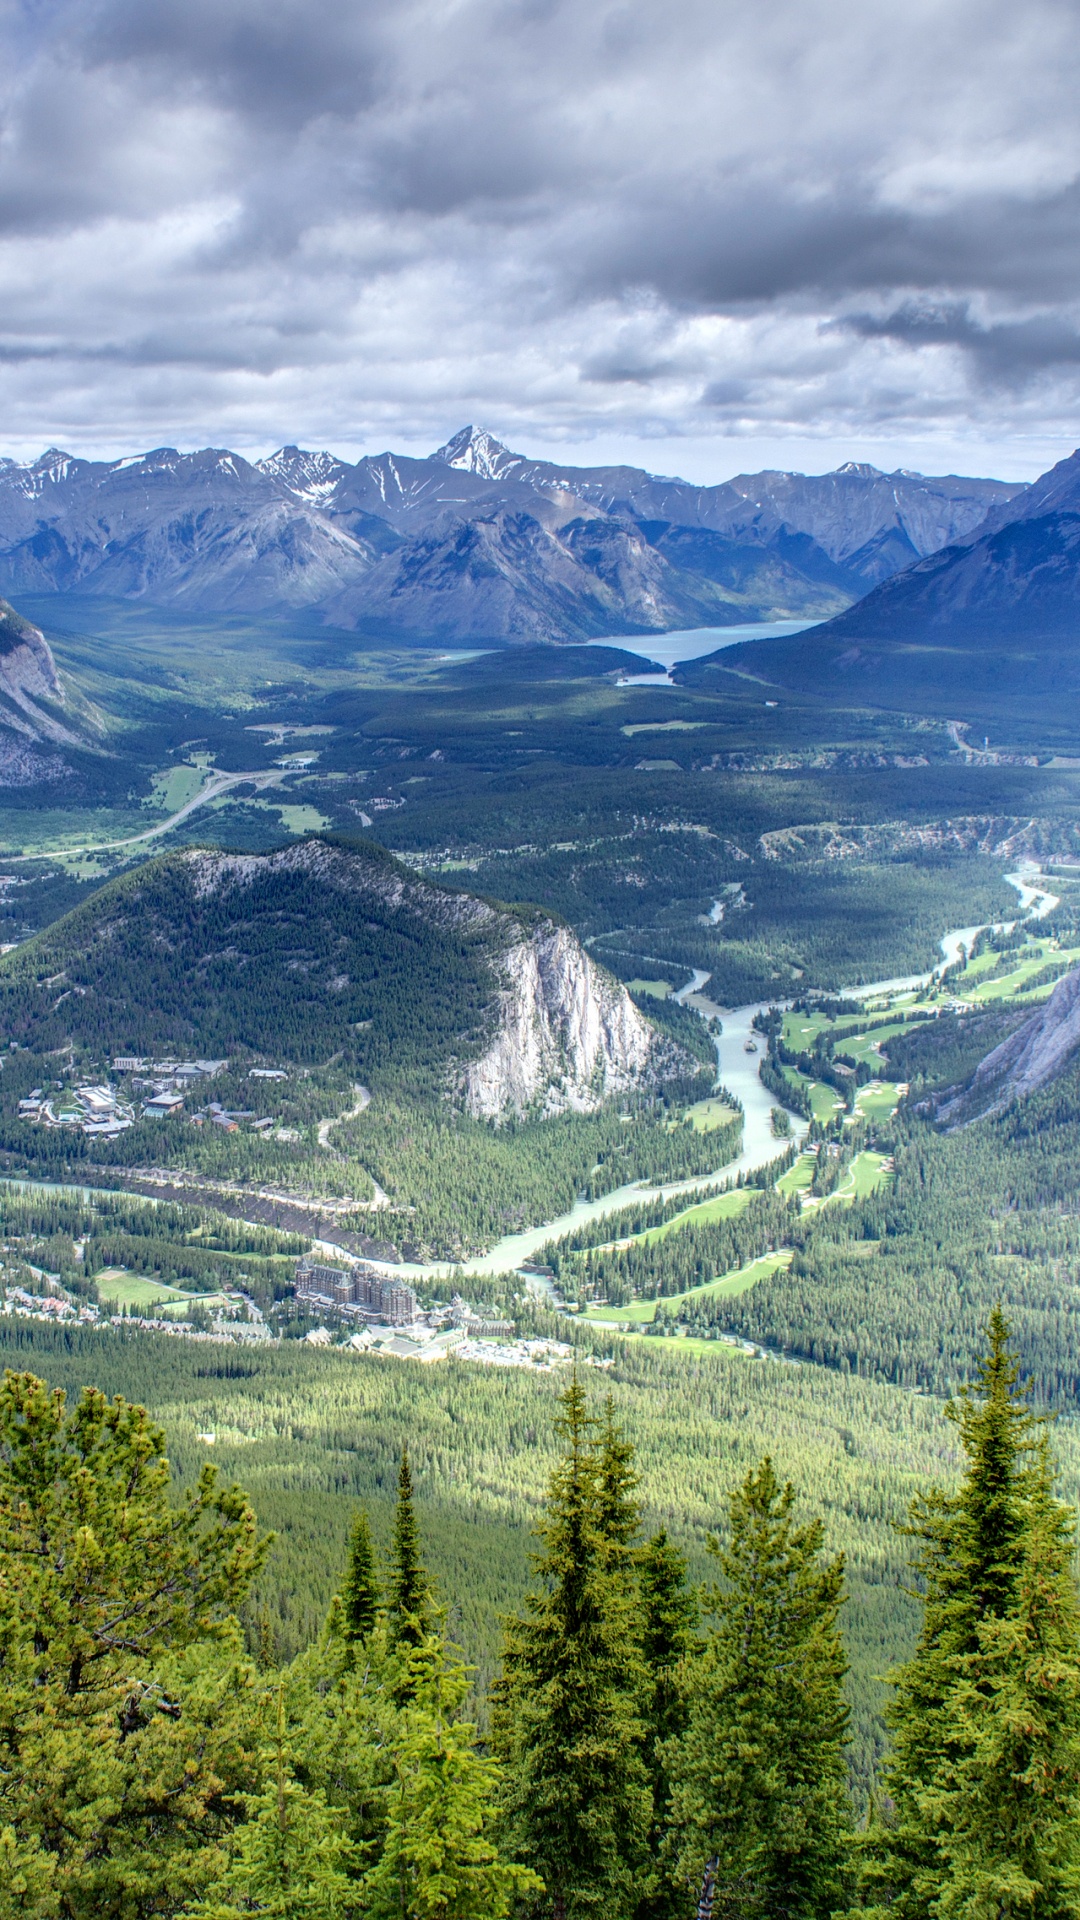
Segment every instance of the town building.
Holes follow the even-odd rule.
[[[177,1092],[161,1092],[153,1096],[144,1103],[143,1112],[146,1117],[165,1117],[179,1111],[183,1104],[183,1096]]]
[[[350,1317],[397,1326],[412,1326],[420,1315],[414,1290],[403,1282],[384,1275],[376,1268],[360,1262],[339,1266],[320,1261],[312,1254],[299,1259],[296,1272],[296,1296],[298,1300],[336,1309]]]
[[[463,1330],[467,1338],[498,1339],[512,1337],[516,1330],[512,1321],[492,1316],[487,1316],[477,1313],[456,1293],[451,1301],[451,1319],[454,1326]]]

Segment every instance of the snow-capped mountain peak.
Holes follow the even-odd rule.
[[[334,491],[346,469],[342,461],[327,451],[311,451],[288,445],[255,463],[256,470],[265,476],[282,484],[296,497],[314,506],[322,505]]]
[[[524,464],[522,457],[514,454],[502,443],[486,430],[469,425],[463,428],[429,457],[451,468],[476,474],[480,477],[495,480],[506,478],[517,468]]]

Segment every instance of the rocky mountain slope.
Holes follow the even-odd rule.
[[[934,1109],[938,1122],[950,1130],[998,1113],[1057,1079],[1074,1060],[1080,1045],[1080,968],[1066,975],[1056,986],[1049,999],[982,1060],[967,1082],[935,1098]]]
[[[67,761],[49,749],[57,747],[82,747],[86,744],[84,724],[86,720],[85,702],[78,702],[79,712],[73,711],[50,648],[41,632],[6,603],[0,599],[0,788],[23,786],[68,777]]]
[[[113,462],[86,462],[53,449],[29,465],[0,460],[0,589],[10,594],[84,592],[212,611],[316,610],[335,625],[426,635],[557,640],[774,618],[824,619],[910,560],[962,536],[1017,490],[994,481],[884,474],[856,465],[819,478],[769,472],[705,489],[629,467],[580,468],[524,459],[481,430],[467,427],[426,460],[381,453],[349,465],[330,454],[287,447],[255,464],[223,449],[184,454],[168,448]]]
[[[1072,727],[1080,717],[1080,659],[1074,642],[1080,625],[1080,454],[1074,454],[1008,502],[996,504],[981,525],[878,585],[856,604],[809,633],[736,647],[723,655],[723,665],[784,687],[834,696],[841,690],[855,699],[966,718],[980,713],[995,719],[1005,702],[1016,718],[1030,707],[1054,698],[1056,718]]]
[[[691,1063],[637,1011],[623,987],[593,962],[570,931],[540,914],[505,909],[420,879],[381,850],[315,837],[268,854],[246,855],[191,848],[155,860],[106,886],[69,915],[0,962],[0,1024],[5,1035],[40,1053],[71,1042],[107,1062],[113,1052],[243,1058],[306,1066],[342,1061],[375,1092],[422,1100],[450,1100],[481,1119],[596,1108],[603,1100],[694,1070]]]

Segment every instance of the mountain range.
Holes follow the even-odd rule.
[[[10,596],[81,593],[207,612],[276,613],[303,609],[340,628],[434,639],[569,640],[776,619],[824,620],[909,565],[969,536],[995,511],[1007,511],[1019,488],[993,480],[886,473],[854,462],[822,477],[768,471],[706,488],[625,466],[583,468],[526,459],[481,430],[468,426],[426,459],[379,453],[350,464],[329,453],[287,447],[255,463],[218,448],[187,454],[168,448],[114,461],[87,461],[52,449],[30,464],[0,459],[0,591]]]
[[[995,702],[1009,701],[1022,707],[1055,694],[1061,719],[1067,707],[1073,727],[1080,715],[1080,495],[1080,452],[1075,452],[1007,502],[995,503],[982,523],[874,587],[855,604],[809,633],[724,650],[723,667],[751,672],[782,687],[834,695],[840,689],[886,705],[911,705],[992,714]]]

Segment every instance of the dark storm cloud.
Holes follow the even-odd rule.
[[[720,410],[748,409],[761,431],[850,431],[889,419],[977,425],[991,407],[1032,409],[1035,386],[1048,419],[1074,409],[1080,298],[1080,21],[1071,0],[910,0],[903,11],[865,0],[774,0],[767,10],[673,0],[255,0],[13,0],[0,17],[0,345],[8,421],[51,438],[68,422],[100,436],[213,424],[247,443],[289,433],[437,433],[460,414],[583,434],[596,430],[691,432]]]
[[[961,347],[988,380],[1020,383],[1045,372],[1080,365],[1080,327],[1066,316],[1052,313],[1037,314],[1011,322],[984,324],[963,304],[922,304],[910,301],[884,315],[850,314],[840,325],[867,339],[890,339],[915,349],[933,346]]]
[[[371,103],[380,90],[385,10],[373,5],[352,7],[329,0],[186,0],[181,4],[148,4],[143,0],[107,0],[100,8],[80,8],[71,18],[71,54],[91,69],[126,68],[168,97],[194,87],[203,98],[279,129],[294,129],[322,116],[350,116]]]

